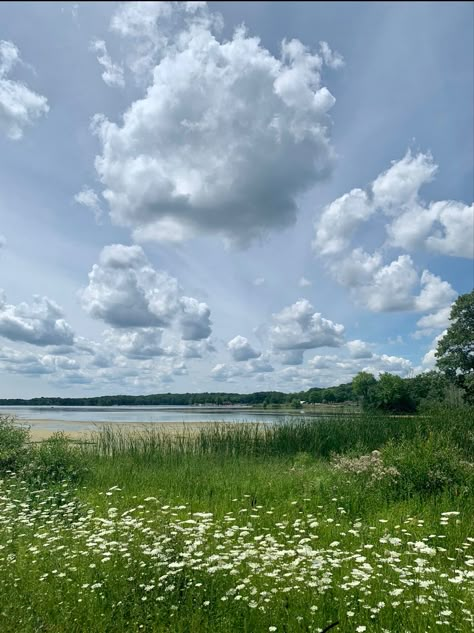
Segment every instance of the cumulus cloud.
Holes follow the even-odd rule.
[[[200,302],[193,298],[189,297],[182,297],[179,302],[181,310],[180,322],[183,340],[196,341],[208,338],[211,332],[210,310],[206,303]]]
[[[94,318],[100,319],[115,328],[158,328],[168,327],[175,323],[179,326],[182,339],[193,341],[207,338],[211,332],[210,311],[207,305],[191,297],[181,296],[178,281],[165,272],[155,270],[139,245],[127,246],[119,244],[105,246],[100,255],[99,263],[94,265],[90,273],[88,286],[79,293],[83,307],[88,314]],[[147,346],[149,333],[134,339],[138,342],[142,341]]]
[[[431,334],[437,330],[443,330],[448,327],[450,319],[451,306],[448,305],[435,312],[426,315],[420,318],[417,322],[417,327],[420,329],[414,334],[415,338]]]
[[[93,189],[87,187],[83,187],[81,191],[74,196],[74,200],[79,204],[89,209],[93,212],[96,222],[99,223],[101,219],[103,212],[99,198]]]
[[[99,63],[104,69],[102,76],[103,81],[110,87],[124,87],[125,84],[123,72],[123,68],[118,64],[114,63],[107,51],[106,44],[104,40],[96,40],[91,43],[91,50],[97,53],[97,59]]]
[[[274,368],[266,354],[262,354],[255,358],[251,358],[245,362],[238,362],[238,364],[232,364],[220,363],[214,366],[210,374],[212,379],[221,382],[235,382],[234,379],[238,377],[240,378],[256,380],[260,376],[274,372]]]
[[[288,364],[298,364],[302,362],[304,350],[327,346],[336,347],[342,345],[343,341],[344,326],[323,318],[320,313],[314,312],[314,308],[305,298],[273,315],[273,322],[270,328],[270,341],[274,352],[283,352],[283,361]]]
[[[241,375],[241,370],[228,364],[220,363],[214,366],[210,373],[212,379],[219,382],[233,382],[233,378],[237,376]]]
[[[0,40],[0,128],[7,137],[13,140],[21,139],[25,127],[33,124],[36,120],[49,111],[47,98],[31,90],[22,82],[9,79],[8,76],[15,65],[21,63],[20,53],[18,48],[11,41]]]
[[[245,361],[259,357],[260,353],[253,349],[250,343],[247,338],[239,335],[238,335],[228,342],[227,348],[231,354],[232,358],[236,361]]]
[[[17,305],[7,304],[4,291],[0,291],[0,336],[16,341],[21,341],[40,346],[55,345],[72,345],[74,341],[74,334],[70,326],[63,318],[63,311],[57,304],[46,297],[34,296],[31,305],[23,302]]]
[[[250,37],[242,27],[229,39],[220,41],[213,29],[212,20],[204,19],[201,11],[171,4],[129,3],[121,8],[112,23],[114,29],[124,35],[138,38],[145,32],[156,53],[151,82],[144,97],[132,103],[118,124],[98,115],[93,125],[101,144],[101,154],[96,157],[95,165],[114,223],[132,228],[136,240],[181,240],[197,234],[219,234],[235,244],[246,245],[253,239],[294,223],[297,211],[296,197],[329,174],[334,155],[329,140],[329,111],[336,100],[321,83],[321,69],[325,60],[296,40],[282,42],[280,57],[273,56],[256,37]],[[166,32],[165,24],[175,24],[171,16],[184,11],[186,18],[179,28]]]
[[[312,247],[322,255],[336,254],[348,247],[354,232],[360,224],[370,218],[374,211],[373,207],[364,191],[360,189],[353,189],[350,193],[345,194],[324,208],[321,216],[315,226],[316,232]]]
[[[165,273],[156,271],[151,265],[141,247],[114,244],[104,247],[100,255],[99,263],[94,265],[89,275],[89,284],[80,294],[83,307],[90,316],[100,319],[112,326],[120,328],[147,327],[159,327],[169,325],[179,309],[178,282]]]
[[[30,352],[26,352],[4,347],[0,347],[0,366],[7,372],[17,374],[22,374],[30,376],[36,376],[53,373],[54,367],[43,362],[40,356]]]
[[[356,359],[361,359],[370,358],[374,355],[371,349],[371,345],[361,340],[357,339],[356,340],[348,341],[346,345],[349,351],[350,357]]]
[[[389,243],[393,246],[398,246],[407,250],[415,250],[422,249],[443,255],[468,258],[474,258],[474,204],[469,206],[463,203],[454,201],[441,201],[432,203],[427,208],[416,204],[402,212],[387,228]]]
[[[216,353],[216,348],[210,339],[208,338],[197,341],[187,340],[182,340],[175,346],[171,346],[168,351],[173,354],[175,353],[180,357],[189,359],[196,358],[202,358],[212,353]]]
[[[386,228],[388,245],[401,248],[407,251],[425,250],[436,254],[470,258],[474,258],[474,206],[455,201],[438,201],[427,203],[420,197],[420,188],[434,179],[438,169],[430,154],[420,153],[413,155],[409,150],[401,160],[393,162],[390,168],[378,176],[369,186],[367,192],[360,189],[354,189],[325,207],[315,222],[315,237],[313,241],[313,249],[321,255],[334,255],[348,248],[357,228],[378,212],[391,219]]]
[[[106,334],[106,341],[113,349],[127,357],[133,359],[144,359],[166,355],[165,351],[161,346],[162,329],[154,328],[142,328],[138,330],[122,331],[108,331]]]
[[[329,268],[334,278],[341,284],[349,289],[353,298],[356,303],[375,312],[408,311],[428,311],[442,308],[451,302],[457,294],[448,282],[425,269],[420,276],[415,268],[412,258],[408,255],[401,255],[390,263],[383,266],[381,253],[377,252],[371,255],[358,248],[349,255],[331,264]]]
[[[372,184],[372,190],[375,205],[380,208],[387,214],[398,214],[400,207],[418,202],[420,188],[431,181],[436,173],[438,167],[434,163],[431,155],[420,153],[415,156],[409,150],[405,155],[401,160],[393,161],[390,168],[378,176]]]

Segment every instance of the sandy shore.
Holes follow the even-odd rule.
[[[208,427],[219,423],[210,421],[192,421],[184,423],[182,421],[170,422],[145,422],[141,423],[131,422],[119,422],[121,423],[101,422],[92,423],[88,421],[49,420],[45,419],[37,420],[33,419],[22,419],[17,421],[19,424],[29,426],[32,441],[39,441],[52,436],[54,432],[62,431],[72,439],[86,439],[93,431],[99,431],[104,425],[113,425],[125,430],[141,430],[152,427],[170,434],[181,433],[185,430],[194,432],[202,428]],[[83,426],[83,429],[77,428]]]

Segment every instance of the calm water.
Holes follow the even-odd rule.
[[[93,429],[95,423],[156,423],[173,422],[180,423],[204,421],[247,422],[256,422],[273,423],[288,416],[288,414],[275,412],[271,413],[261,412],[243,408],[202,407],[196,406],[161,406],[139,407],[124,406],[104,407],[62,407],[38,406],[34,407],[16,406],[0,406],[0,415],[10,414],[21,420],[44,420],[42,428],[50,430],[85,430]],[[296,415],[300,416],[304,413],[299,411]]]

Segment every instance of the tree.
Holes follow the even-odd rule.
[[[388,411],[407,412],[414,411],[416,408],[415,402],[411,397],[408,384],[399,376],[388,373],[384,373],[380,375],[379,380],[376,386],[375,395],[375,401],[377,408]]]
[[[474,289],[472,292],[459,296],[451,308],[450,319],[451,323],[446,333],[439,341],[435,355],[437,359],[437,366],[457,385],[465,390],[467,401],[474,401]]]
[[[359,398],[363,407],[365,408],[369,407],[372,401],[372,396],[377,382],[374,376],[368,372],[360,371],[354,378],[352,382],[352,393]]]

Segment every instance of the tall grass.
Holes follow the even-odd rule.
[[[471,409],[439,409],[427,413],[423,416],[393,416],[381,414],[343,415],[322,416],[317,418],[288,418],[274,424],[213,423],[207,427],[187,431],[185,424],[179,432],[171,434],[157,426],[130,431],[117,426],[107,425],[100,431],[92,435],[90,450],[97,455],[114,456],[123,455],[134,456],[141,459],[159,459],[165,455],[219,455],[227,457],[250,456],[289,456],[304,452],[318,458],[328,459],[331,455],[349,452],[365,452],[377,449],[390,441],[399,442],[417,437],[426,438],[441,431],[449,437],[467,459],[474,458],[474,416]]]

